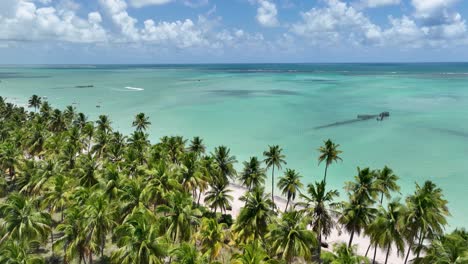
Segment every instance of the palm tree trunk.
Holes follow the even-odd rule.
[[[275,166],[273,164],[272,171],[272,191],[271,189],[272,195],[272,203],[273,209],[275,208],[274,195],[274,170]]]
[[[199,206],[200,205],[200,201],[202,193],[201,189],[200,189],[197,202],[197,206]]]
[[[409,246],[408,245],[408,250],[406,255],[404,264],[408,264],[407,263],[411,249],[411,248],[413,245],[413,240],[411,240]]]
[[[53,258],[54,255],[54,251],[53,247],[54,243],[53,233],[53,229],[51,227],[51,235],[50,233],[51,237],[51,252]]]
[[[418,259],[420,256],[421,249],[424,239],[424,235],[422,230],[421,229],[421,233],[417,249],[417,254],[416,258]]]
[[[367,257],[369,252],[372,245],[372,243],[370,243],[366,251],[365,257]]]
[[[383,198],[384,194],[382,191],[381,195],[380,204],[381,206],[383,202],[383,200],[384,196]]]
[[[285,212],[286,214],[288,206],[290,202],[290,200],[288,196],[286,207],[285,205],[284,213]]]
[[[324,176],[324,183],[326,183],[327,173],[328,168],[328,164],[326,164]]]
[[[375,264],[376,255],[377,251],[377,243],[375,244],[374,253],[373,260],[373,264]]]
[[[354,236],[355,231],[353,230],[351,233],[350,239],[348,245],[348,247],[351,247],[352,245],[352,243]]]
[[[390,251],[391,244],[389,244],[387,250],[386,259],[385,260],[385,264],[387,264]]]
[[[319,225],[318,232],[319,232],[317,237],[318,239],[317,257],[317,259],[319,264],[321,264],[322,263],[321,256],[322,238],[321,230],[320,225],[319,223]]]

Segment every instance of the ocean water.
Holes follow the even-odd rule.
[[[15,103],[24,105],[32,94],[45,95],[54,106],[61,107],[73,104],[78,110],[87,113],[90,119],[96,119],[99,114],[109,114],[115,128],[125,133],[130,133],[132,119],[139,111],[150,115],[152,125],[149,131],[153,142],[163,135],[181,135],[187,138],[202,136],[210,150],[217,145],[227,145],[239,161],[238,167],[251,156],[261,156],[268,145],[279,144],[288,158],[286,167],[297,169],[303,176],[303,182],[309,183],[322,179],[324,167],[317,164],[317,149],[328,137],[341,145],[343,162],[330,166],[328,183],[345,197],[344,182],[353,179],[357,167],[381,168],[387,164],[399,176],[403,195],[413,192],[415,183],[423,184],[424,180],[433,180],[444,190],[452,215],[449,229],[459,226],[468,227],[468,211],[465,200],[468,187],[468,64],[242,64],[220,65],[113,65],[47,66],[0,66],[0,95]],[[384,111],[390,112],[391,117],[379,122],[374,119],[317,129],[321,126],[354,119],[359,114],[377,114]]]

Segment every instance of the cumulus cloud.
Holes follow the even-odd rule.
[[[411,2],[414,7],[416,11],[416,14],[420,16],[427,16],[445,9],[451,6],[455,3],[459,1],[457,0],[411,0]]]
[[[277,16],[278,12],[275,4],[274,3],[267,0],[258,0],[258,4],[259,4],[257,11],[257,17],[256,15],[257,20],[262,26],[271,27],[277,26],[278,24]]]
[[[380,27],[372,23],[363,13],[358,11],[346,3],[335,0],[329,0],[326,7],[322,8],[313,8],[309,11],[301,14],[302,20],[292,25],[291,31],[300,36],[308,38],[312,42],[326,45],[332,42],[337,43],[341,41],[345,41],[355,44],[371,43],[379,41],[381,36],[381,31]]]
[[[77,16],[74,11],[70,10],[57,9],[53,7],[45,7],[39,8],[32,2],[18,0],[16,1],[10,1],[9,11],[7,15],[0,16],[0,35],[2,39],[10,39],[27,41],[55,39],[54,40],[79,43],[88,43],[103,42],[107,41],[107,33],[101,25],[100,14],[96,12],[89,13],[88,18],[84,19]]]

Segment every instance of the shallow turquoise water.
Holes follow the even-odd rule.
[[[260,156],[269,144],[280,144],[284,149],[289,167],[300,170],[307,184],[323,177],[323,167],[317,167],[317,149],[328,137],[341,145],[343,162],[330,167],[328,182],[343,193],[342,184],[355,176],[356,166],[378,168],[388,165],[401,177],[402,194],[414,191],[414,183],[432,180],[444,189],[452,211],[451,227],[460,226],[468,227],[468,214],[464,200],[468,185],[468,64],[257,64],[244,65],[230,65],[90,66],[70,67],[62,66],[20,67],[6,66],[0,67],[0,95],[19,104],[25,104],[31,94],[46,96],[53,105],[61,107],[74,103],[78,110],[88,113],[93,120],[100,114],[109,114],[116,128],[130,134],[132,117],[139,112],[148,113],[153,124],[149,132],[153,141],[164,135],[202,136],[210,147],[222,144],[228,145],[240,163],[253,155]],[[389,110],[391,117],[383,122],[372,120],[320,129],[314,127],[356,118],[358,114],[374,114]],[[81,85],[93,85],[93,88],[75,88]]]

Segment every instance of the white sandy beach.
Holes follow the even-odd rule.
[[[230,188],[232,191],[231,195],[235,198],[232,203],[232,210],[228,212],[235,218],[239,215],[240,209],[244,206],[244,202],[240,200],[240,197],[244,195],[247,190],[243,187],[237,184],[230,184]],[[323,240],[326,242],[332,247],[336,243],[342,242],[347,243],[349,242],[350,235],[344,231],[342,233],[336,228],[329,237]],[[367,237],[359,236],[356,233],[353,240],[354,245],[358,246],[357,250],[359,255],[365,255],[367,249],[370,243],[370,241]],[[404,263],[404,256],[397,256],[396,251],[392,250],[389,255],[388,264],[399,264]],[[275,202],[279,210],[284,211],[287,200],[281,197],[275,196]],[[385,261],[386,252],[378,249],[376,259],[377,263],[384,263]],[[369,252],[368,256],[371,260],[373,256],[373,247]],[[413,258],[411,255],[409,259]]]

